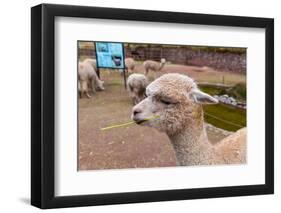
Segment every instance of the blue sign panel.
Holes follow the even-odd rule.
[[[97,67],[102,68],[125,69],[124,68],[124,66],[123,43],[119,43],[113,42],[115,43],[107,42],[96,42],[96,47],[97,63]]]

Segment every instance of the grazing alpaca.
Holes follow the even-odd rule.
[[[91,97],[89,93],[89,87],[93,88],[92,89],[92,92],[95,93],[97,88],[97,90],[104,90],[103,84],[104,82],[99,79],[93,66],[89,61],[82,61],[84,62],[79,62],[78,69],[78,80],[79,80],[78,84],[78,88],[80,92],[80,96],[82,99],[83,94],[87,94],[85,95],[89,98]]]
[[[160,62],[161,63],[152,60],[148,60],[144,61],[143,65],[145,70],[145,76],[146,74],[146,77],[151,69],[154,73],[155,74],[163,68],[166,63],[166,59],[162,58]]]
[[[135,60],[132,58],[126,58],[125,61],[125,66],[128,71],[128,73],[133,73],[135,66]]]
[[[148,85],[146,91],[147,98],[133,107],[133,111],[132,118],[139,124],[150,126],[155,128],[167,134],[172,144],[176,154],[178,165],[200,165],[223,164],[246,163],[246,128],[241,129],[214,145],[211,144],[208,140],[204,124],[204,120],[202,104],[215,104],[219,102],[216,99],[198,89],[196,83],[190,78],[184,75],[178,74],[165,74]],[[146,120],[144,118],[155,117],[154,119]]]
[[[131,97],[133,99],[133,103],[136,104],[143,100],[145,98],[145,94],[146,86],[148,85],[148,81],[145,75],[141,74],[131,74],[128,78],[127,83],[127,87]]]
[[[97,70],[97,66],[96,62],[97,64],[96,59],[88,58],[87,58],[82,62],[85,63],[90,63],[93,67],[95,71]]]

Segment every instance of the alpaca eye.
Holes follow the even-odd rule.
[[[161,99],[160,102],[166,105],[170,105],[172,103],[166,100]]]

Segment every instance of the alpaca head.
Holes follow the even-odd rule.
[[[160,62],[161,64],[165,64],[166,63],[166,59],[165,58],[161,58]]]
[[[166,63],[166,59],[165,58],[161,58],[160,62],[160,66],[159,70],[160,70],[164,67]]]
[[[195,82],[187,76],[179,74],[165,74],[148,85],[146,92],[147,97],[142,101],[133,107],[132,118],[134,120],[139,124],[150,126],[155,128],[163,132],[167,133],[167,135],[171,136],[178,133],[183,129],[202,123],[203,117],[202,104],[216,104],[218,101],[211,96],[199,90]],[[154,117],[154,119],[147,120],[145,119]]]
[[[98,79],[97,78],[97,82],[96,89],[100,91],[101,91],[105,90],[104,85],[104,81],[102,81]]]

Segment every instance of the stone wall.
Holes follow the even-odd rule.
[[[180,47],[150,48],[140,47],[133,50],[126,46],[126,57],[132,57],[136,60],[141,60],[141,61],[149,59],[155,60],[159,61],[161,58],[165,58],[166,60],[176,64],[190,65],[199,66],[206,66],[211,67],[218,70],[234,72],[241,73],[246,73],[246,54],[235,53],[227,52],[217,52],[211,51],[193,50],[187,47]]]
[[[131,57],[136,60],[143,61],[149,59],[158,61],[162,58],[164,58],[168,61],[175,64],[190,65],[204,67],[202,66],[207,66],[215,69],[221,71],[226,71],[240,73],[246,73],[246,54],[244,53],[220,52],[199,50],[195,50],[191,48],[186,46],[170,47],[145,47],[141,46],[134,48],[129,47],[131,46],[125,46],[126,57]],[[95,53],[94,48],[81,48],[78,53],[80,57],[81,56],[95,58]]]

